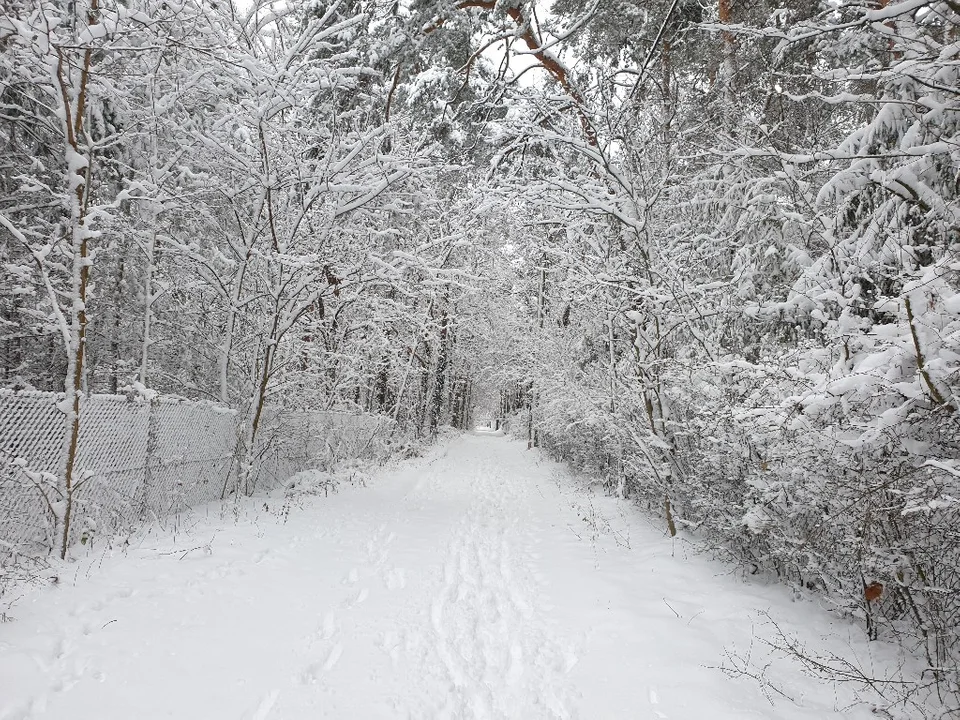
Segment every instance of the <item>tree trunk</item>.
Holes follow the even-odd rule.
[[[443,411],[443,401],[446,382],[446,377],[448,362],[448,352],[447,341],[449,329],[449,320],[447,310],[445,306],[441,314],[436,367],[432,401],[430,413],[430,430],[432,435],[436,435],[439,427]]]
[[[661,124],[662,130],[662,141],[665,152],[669,147],[671,138],[671,128],[674,110],[672,80],[672,46],[670,41],[665,39],[662,44],[661,60],[662,82],[662,110],[663,116]]]
[[[92,169],[92,156],[88,151],[84,164],[68,175],[68,185],[74,188],[71,197],[71,240],[73,256],[70,313],[70,323],[67,372],[64,383],[66,426],[62,528],[60,555],[63,560],[66,556],[69,540],[75,493],[80,486],[75,477],[80,427],[81,398],[84,389],[87,317],[86,306],[90,273],[89,230],[86,223],[89,197],[88,191]],[[85,50],[78,84],[75,94],[69,76],[69,63],[62,48],[58,48],[57,81],[61,95],[66,148],[71,165],[84,156],[82,142],[87,101],[89,79],[93,56],[92,49]],[[90,13],[87,20],[89,26],[97,25],[98,0],[92,0]]]
[[[150,238],[147,249],[147,264],[144,282],[144,304],[143,335],[141,347],[141,357],[139,377],[139,382],[146,387],[148,382],[149,352],[152,340],[151,336],[152,328],[152,308],[154,299],[153,288],[153,276],[155,268],[155,261],[157,242],[157,231],[158,213],[152,211],[151,216],[152,225]]]
[[[125,258],[121,248],[118,254],[118,268],[116,285],[114,289],[113,325],[111,339],[111,360],[110,391],[113,395],[118,393],[120,381],[121,363],[122,308],[123,296],[123,288],[125,281]]]
[[[734,99],[733,95],[736,70],[735,39],[734,35],[731,31],[725,30],[721,32],[722,42],[722,60],[720,77],[723,102],[724,122],[727,130],[733,133],[734,129],[731,125],[731,115],[734,104]],[[732,25],[733,5],[732,0],[718,0],[718,10],[719,20],[722,25]]]

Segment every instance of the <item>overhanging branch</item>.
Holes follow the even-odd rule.
[[[588,144],[594,147],[598,146],[597,134],[586,113],[586,106],[582,94],[571,82],[567,68],[551,53],[545,48],[533,29],[532,25],[519,7],[510,7],[502,8],[520,30],[519,36],[527,46],[531,54],[561,87],[573,101],[582,128]],[[461,10],[476,8],[486,10],[494,10],[497,6],[496,0],[462,0],[454,5],[454,9]],[[425,34],[429,34],[441,28],[447,20],[441,16],[434,19],[422,29]]]

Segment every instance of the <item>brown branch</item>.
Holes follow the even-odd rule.
[[[258,126],[259,138],[261,146],[263,167],[266,185],[266,200],[269,226],[272,240],[272,245],[275,252],[280,251],[273,210],[272,181],[269,160],[269,153],[265,137],[262,120]]]
[[[521,31],[519,35],[533,55],[573,101],[585,136],[589,146],[598,147],[598,140],[596,132],[586,115],[584,98],[570,80],[567,69],[545,49],[522,11],[516,7],[508,7],[503,9]],[[496,0],[462,0],[453,6],[458,10],[477,8],[484,10],[494,10],[497,5]],[[444,25],[446,18],[439,17],[423,28],[424,34],[430,34]]]
[[[904,302],[908,323],[914,347],[918,369],[921,376],[928,388],[930,395],[935,402],[940,405],[951,411],[955,409],[949,404],[946,399],[935,385],[930,375],[925,366],[925,359],[921,349],[920,341],[914,324],[915,319],[911,303],[909,296],[905,295]]]
[[[400,77],[402,64],[398,62],[393,78],[390,90],[387,98],[385,110],[385,121],[389,122],[390,118],[392,102]]]
[[[86,106],[88,90],[88,84],[93,54],[93,47],[88,47],[84,53],[84,59],[80,81],[80,90],[77,103],[74,132],[75,137],[78,143],[83,131],[83,120],[86,110]],[[99,0],[92,0],[90,10],[87,17],[88,28],[98,24],[96,13],[99,11]]]

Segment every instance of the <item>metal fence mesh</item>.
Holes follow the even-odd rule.
[[[237,439],[242,427],[237,412],[213,404],[160,397],[151,401],[139,396],[89,395],[81,406],[76,482],[73,541],[85,535],[109,533],[145,520],[160,518],[221,497],[237,481]],[[54,506],[59,499],[58,482],[63,474],[66,415],[57,407],[63,400],[63,394],[0,390],[0,552],[54,547]],[[333,412],[285,413],[274,410],[267,413],[257,444],[254,477],[258,489],[271,489],[299,470],[331,463],[334,459],[361,457],[379,435],[389,430],[389,421],[381,417]]]

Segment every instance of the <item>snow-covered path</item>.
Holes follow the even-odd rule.
[[[383,473],[363,488],[347,487],[328,498],[313,498],[284,514],[279,500],[259,498],[223,520],[216,509],[176,533],[156,530],[122,553],[92,555],[71,565],[54,586],[25,598],[10,612],[16,620],[0,625],[0,720],[43,718],[82,720],[216,719],[537,718],[714,720],[838,718],[851,697],[799,675],[791,664],[773,666],[768,678],[800,704],[766,699],[758,683],[720,673],[725,651],[762,655],[758,638],[773,635],[758,613],[767,609],[782,628],[822,647],[868,659],[859,632],[808,603],[791,603],[786,589],[741,582],[721,564],[690,555],[627,505],[581,490],[560,468],[518,442],[491,433],[457,437],[423,458]],[[875,717],[863,706],[842,713],[845,718]]]

